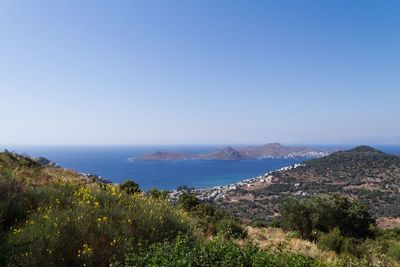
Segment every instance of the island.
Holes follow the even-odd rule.
[[[219,150],[202,153],[193,154],[187,153],[171,152],[164,150],[157,151],[152,153],[137,157],[132,157],[128,160],[157,160],[162,161],[169,160],[173,161],[174,160],[250,160],[268,158],[296,158],[300,157],[311,158],[315,158],[327,156],[331,151],[309,147],[299,146],[284,146],[279,143],[270,143],[265,145],[257,146],[237,147],[235,148],[231,146],[226,147]]]

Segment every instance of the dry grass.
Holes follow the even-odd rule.
[[[288,251],[294,253],[298,253],[315,258],[324,262],[333,263],[337,262],[338,258],[336,253],[332,251],[321,251],[316,245],[316,244],[309,241],[300,239],[293,236],[293,233],[285,233],[282,229],[276,228],[257,228],[247,227],[248,237],[248,241],[253,242],[259,245],[261,249],[266,249],[272,251]]]
[[[86,185],[94,183],[92,180],[77,173],[71,170],[60,168],[48,167],[42,169],[43,174],[46,176],[50,176],[52,181],[49,182],[62,183],[68,183],[81,184]]]
[[[400,217],[382,217],[377,219],[377,223],[378,227],[383,228],[381,229],[386,229],[399,228],[400,226]]]

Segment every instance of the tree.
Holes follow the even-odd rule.
[[[314,227],[315,227],[312,216],[313,211],[309,205],[304,200],[300,200],[293,198],[289,198],[291,199],[286,200],[283,204],[281,215],[282,216],[281,221],[283,228],[300,232],[302,238],[308,239],[312,239],[312,232]]]
[[[358,201],[351,201],[349,198],[335,194],[332,195],[325,195],[302,199],[295,198],[291,198],[285,201],[282,207],[282,226],[287,229],[298,231],[302,237],[311,240],[315,239],[320,232],[326,233],[331,232],[336,226],[343,236],[359,238],[364,238],[370,234],[370,225],[375,222],[364,205]]]
[[[132,194],[141,192],[140,187],[139,189],[139,184],[131,180],[127,180],[119,186],[121,190],[125,191],[128,194]]]

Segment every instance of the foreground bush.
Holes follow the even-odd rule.
[[[182,267],[191,266],[218,266],[235,267],[246,266],[259,267],[264,266],[269,267],[296,267],[327,266],[311,258],[301,255],[286,253],[276,253],[272,254],[259,250],[258,246],[249,245],[241,246],[230,240],[224,239],[216,239],[208,241],[179,236],[172,242],[166,242],[154,245],[149,249],[138,254],[132,253],[127,253],[124,262],[115,262],[112,266],[116,267],[129,266],[141,267],[148,266]]]
[[[358,238],[363,238],[367,237],[371,234],[370,227],[374,221],[363,204],[357,201],[352,201],[346,197],[338,195],[322,195],[309,198],[291,198],[285,201],[282,207],[282,212],[281,220],[282,226],[286,229],[298,231],[304,239],[315,240],[320,232],[328,233],[337,227],[343,236]]]
[[[8,264],[12,266],[78,266],[84,264],[88,266],[108,266],[110,259],[117,259],[122,257],[124,251],[128,248],[138,251],[154,243],[173,238],[179,234],[188,232],[190,225],[190,221],[184,213],[177,209],[172,208],[166,200],[155,199],[146,197],[140,194],[129,195],[113,186],[104,189],[81,187],[62,199],[56,198],[52,204],[38,210],[29,216],[23,225],[13,227],[9,235],[7,244]]]

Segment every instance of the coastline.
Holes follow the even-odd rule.
[[[215,201],[224,198],[226,193],[240,188],[251,188],[256,186],[260,184],[265,185],[271,184],[274,182],[273,178],[273,173],[281,172],[293,169],[305,165],[302,163],[286,166],[275,170],[269,171],[261,175],[254,177],[244,179],[238,182],[226,185],[220,186],[216,186],[208,188],[195,188],[190,190],[190,192],[196,195],[199,200],[208,201]],[[169,199],[173,201],[178,199],[178,198],[182,193],[188,191],[184,189],[182,190],[169,190]]]

